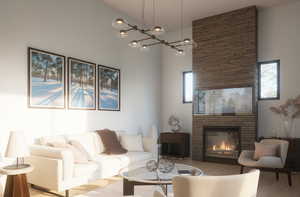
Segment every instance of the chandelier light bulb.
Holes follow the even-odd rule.
[[[182,56],[186,54],[185,53],[184,50],[180,49],[179,48],[176,52],[177,57],[178,56]]]
[[[164,31],[163,27],[159,26],[156,26],[152,28],[152,34],[156,35],[160,35],[164,33]]]
[[[118,29],[122,29],[126,27],[126,23],[124,19],[118,18],[114,20],[112,24],[113,27]]]
[[[183,41],[184,44],[188,44],[192,42],[191,39],[187,38],[186,37]]]
[[[130,42],[129,45],[130,47],[134,48],[138,48],[140,45],[138,41],[134,40]]]
[[[142,51],[149,51],[149,47],[146,45],[142,45],[140,49]]]
[[[124,38],[128,36],[128,32],[125,30],[120,30],[119,32],[119,36],[120,38]]]
[[[116,18],[116,23],[119,24],[123,24],[124,22],[124,20],[119,18],[117,20]]]
[[[182,46],[191,46],[193,48],[197,48],[198,47],[197,43],[193,40],[189,38],[185,38],[181,43]]]

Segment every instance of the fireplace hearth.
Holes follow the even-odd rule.
[[[213,126],[207,126],[203,128],[203,156],[204,161],[214,161],[228,163],[235,163],[240,153],[241,149],[240,127],[222,126],[215,127]]]

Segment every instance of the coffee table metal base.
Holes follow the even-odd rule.
[[[161,186],[165,195],[167,196],[168,189],[168,185],[171,185],[171,183],[167,184],[155,183],[146,183],[134,181],[131,181],[125,178],[123,178],[123,196],[133,196],[134,194],[134,188],[135,186],[150,185],[157,185]]]

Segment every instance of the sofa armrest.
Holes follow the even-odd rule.
[[[254,152],[255,151],[249,150],[243,150],[240,155],[238,159],[238,163],[242,165],[246,165],[248,162],[253,160]]]
[[[37,171],[37,169],[45,168],[45,164],[41,162],[39,162],[39,160],[44,161],[48,158],[49,159],[54,159],[58,162],[59,160],[61,164],[61,170],[62,170],[61,174],[62,180],[66,180],[71,178],[73,177],[74,167],[74,156],[71,150],[51,147],[38,145],[33,145],[30,147],[30,151],[33,161],[34,159],[35,164],[33,164],[35,167],[35,171]]]
[[[254,156],[254,152],[256,151],[250,150],[243,150],[241,153],[240,157],[253,158]]]
[[[288,153],[289,147],[289,142],[287,141],[283,141],[280,145],[280,155],[283,165],[285,165]]]
[[[25,158],[25,162],[30,164],[34,166],[34,170],[31,173],[27,174],[28,182],[35,185],[45,188],[57,191],[60,191],[61,182],[63,181],[63,161],[60,159],[55,159],[47,157],[35,156],[30,156]]]
[[[157,156],[158,150],[157,140],[155,138],[151,137],[143,137],[143,146],[145,151],[148,152],[152,153],[154,155],[152,156]]]

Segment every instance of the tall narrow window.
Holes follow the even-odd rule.
[[[193,97],[193,75],[192,71],[187,71],[189,72],[183,72],[183,103],[192,103]]]
[[[272,60],[274,61],[260,62],[258,64],[258,80],[259,84],[258,90],[259,88],[258,98],[261,100],[265,100],[280,99],[280,60]]]

